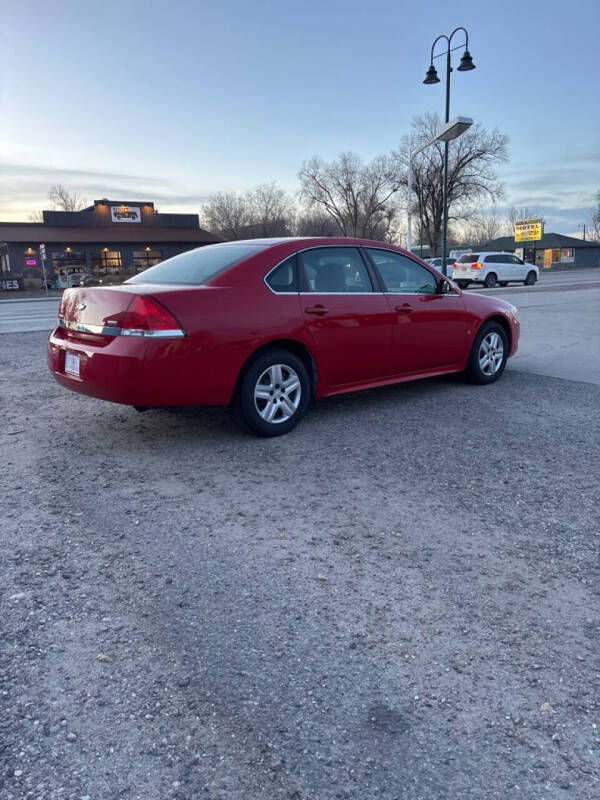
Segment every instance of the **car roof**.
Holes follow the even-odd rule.
[[[508,254],[512,255],[513,253],[510,251],[491,251],[474,250],[470,251],[465,251],[460,255],[472,255],[476,254],[483,255],[489,255]]]

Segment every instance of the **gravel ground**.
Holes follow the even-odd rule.
[[[484,800],[512,798],[591,800],[600,796],[600,621],[599,498],[600,387],[510,371],[492,387],[472,387],[455,378],[432,380],[319,402],[296,431],[285,437],[261,441],[239,432],[223,409],[137,412],[72,394],[55,385],[44,366],[44,333],[0,336],[2,488],[0,695],[0,799],[5,800],[255,800],[372,800]]]

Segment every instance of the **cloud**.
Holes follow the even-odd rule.
[[[0,163],[0,219],[9,220],[25,219],[29,213],[49,207],[48,190],[54,184],[64,184],[69,190],[79,192],[90,204],[93,200],[105,197],[116,200],[127,200],[152,201],[161,206],[161,210],[197,212],[199,207],[206,201],[213,190],[191,191],[189,186],[180,186],[161,176],[147,176],[67,168],[57,168],[21,163]]]

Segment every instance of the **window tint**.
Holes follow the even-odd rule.
[[[521,259],[514,255],[512,255],[511,257],[510,255],[511,262],[514,264],[522,265],[523,263],[523,261]]]
[[[435,294],[437,290],[437,282],[432,273],[412,260],[396,252],[377,249],[366,248],[380,273],[386,287],[386,291],[392,293],[404,293]]]
[[[499,255],[491,255],[485,256],[484,260],[483,258],[484,263],[506,263],[505,260],[504,256],[497,254]]]
[[[146,283],[157,283],[193,285],[200,285],[218,273],[249,256],[259,252],[266,245],[248,244],[224,244],[222,245],[210,245],[182,253],[166,260],[155,266],[151,267],[128,280],[127,284]]]
[[[462,255],[458,260],[457,263],[462,263],[466,264],[471,263],[475,263],[479,261],[479,254],[474,254],[471,253]]]
[[[307,286],[307,291],[319,293],[359,293],[372,292],[373,290],[367,269],[358,250],[350,247],[332,247],[307,250],[302,253],[302,263]]]
[[[297,267],[297,256],[293,255],[270,272],[266,280],[267,283],[272,290],[279,293],[290,292],[298,292]]]

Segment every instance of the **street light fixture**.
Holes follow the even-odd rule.
[[[437,141],[442,141],[446,143],[458,137],[470,127],[473,123],[473,119],[469,117],[458,116],[444,125],[435,136],[409,153],[408,175],[408,213],[407,236],[407,250],[410,251],[411,247],[411,207],[412,187],[413,161],[416,156],[425,149]]]
[[[461,26],[454,29],[449,36],[442,34],[434,40],[431,50],[430,64],[423,83],[428,84],[440,83],[436,68],[433,63],[435,58],[446,55],[446,90],[445,123],[449,123],[450,92],[451,52],[456,48],[451,47],[453,37],[459,31],[464,32],[465,36],[464,50],[457,71],[469,71],[475,69],[475,65],[468,47],[468,31]],[[444,140],[443,202],[442,263],[443,275],[447,274],[446,262],[447,254],[448,178],[448,138]],[[435,47],[438,41],[444,39],[447,43],[446,51],[434,55]]]

